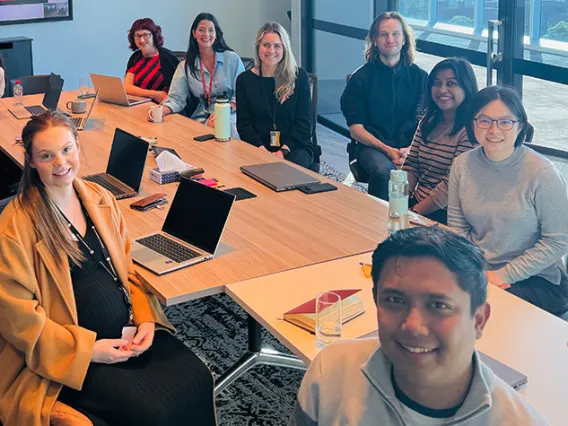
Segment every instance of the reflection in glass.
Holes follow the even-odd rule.
[[[428,11],[429,9],[428,4],[428,0],[399,0],[399,11],[404,17],[417,19],[424,20],[428,20]]]

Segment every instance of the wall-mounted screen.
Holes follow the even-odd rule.
[[[72,20],[72,0],[0,0],[0,25],[9,24],[17,24],[31,22],[66,20]]]

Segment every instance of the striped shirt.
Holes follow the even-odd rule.
[[[402,169],[415,178],[417,183],[417,188],[410,188],[411,193],[414,189],[414,197],[419,202],[430,196],[439,209],[446,209],[448,202],[448,180],[450,169],[454,159],[461,154],[473,148],[477,145],[469,141],[464,127],[454,137],[442,132],[441,136],[432,137],[435,132],[431,132],[426,141],[422,137],[420,124],[414,136],[410,151],[404,163]]]
[[[133,66],[126,71],[133,74],[134,74],[134,85],[143,89],[152,90],[168,91],[168,86],[167,88],[161,68],[159,55],[156,55],[148,58],[147,57],[143,57]]]

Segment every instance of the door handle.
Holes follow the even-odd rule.
[[[488,29],[487,52],[487,74],[486,85],[491,87],[493,80],[493,71],[495,67],[502,59],[502,53],[495,53],[494,44],[494,37],[495,29],[503,25],[503,22],[499,20],[488,20]]]

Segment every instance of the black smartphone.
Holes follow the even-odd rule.
[[[325,192],[337,190],[337,187],[328,183],[323,183],[318,183],[310,184],[299,187],[298,188],[302,193],[309,194],[309,195],[318,193],[323,192]]]
[[[206,135],[202,135],[194,137],[193,139],[199,142],[202,142],[216,138],[214,134],[204,134]]]
[[[94,98],[96,95],[96,93],[89,93],[85,94],[79,95],[76,97],[79,99],[85,99]]]

